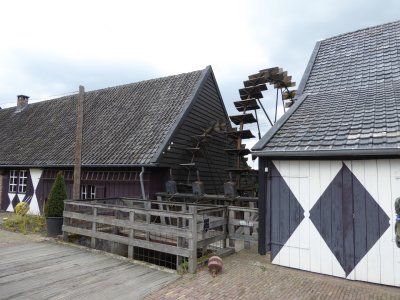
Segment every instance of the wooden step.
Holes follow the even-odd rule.
[[[267,90],[267,86],[264,84],[258,84],[258,85],[239,89],[240,98],[243,100],[245,99],[256,98],[258,99],[263,97],[262,92],[263,91]]]
[[[249,154],[252,152],[248,149],[224,149],[225,152],[227,152],[227,154],[232,155],[244,156]]]
[[[251,112],[246,114],[237,115],[231,116],[229,117],[232,122],[236,125],[240,125],[241,123],[246,124],[254,123],[257,122],[257,121]]]
[[[237,139],[237,138],[246,139],[254,138],[255,137],[250,130],[244,130],[240,131],[233,131],[226,133],[231,137]]]
[[[252,98],[253,99],[250,99],[235,101],[234,104],[237,110],[241,112],[242,111],[247,110],[245,111],[259,109],[260,107],[258,104],[256,99]]]
[[[244,87],[248,87],[255,86],[259,84],[264,84],[266,83],[268,78],[266,74],[262,73],[257,73],[259,74],[250,75],[249,78],[251,77],[252,78],[243,82],[244,86]]]

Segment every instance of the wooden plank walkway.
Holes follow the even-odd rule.
[[[125,259],[121,259],[111,255],[87,250],[77,247],[46,241],[34,242],[27,239],[26,242],[10,243],[0,245],[0,299],[138,299],[165,286],[178,278],[178,275],[132,263]],[[0,230],[0,241],[3,235],[7,234],[6,238],[10,239],[10,234]]]

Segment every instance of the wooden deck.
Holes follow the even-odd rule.
[[[140,299],[150,292],[158,290],[176,279],[179,275],[150,268],[130,262],[125,259],[117,258],[113,255],[101,253],[61,244],[46,242],[28,242],[11,245],[3,245],[0,249],[0,299],[7,299]],[[3,231],[0,230],[0,239]]]

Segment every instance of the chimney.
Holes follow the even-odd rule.
[[[28,104],[28,102],[29,96],[22,95],[18,95],[17,98],[17,111],[22,111]]]

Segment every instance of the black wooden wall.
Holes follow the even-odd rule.
[[[173,170],[174,179],[179,183],[186,183],[188,174],[188,170],[180,166],[181,163],[190,163],[192,156],[185,148],[196,146],[191,137],[195,135],[201,134],[213,123],[217,121],[221,121],[226,123],[230,128],[230,123],[213,74],[210,72],[205,80],[197,97],[174,137],[170,150],[166,152],[160,162],[163,165],[171,167]],[[223,132],[219,133],[213,132],[201,147],[202,150],[195,156],[195,161],[196,166],[200,172],[201,179],[204,183],[206,193],[212,194],[219,193],[223,193],[223,183],[228,179],[226,169],[234,166],[235,162],[233,157],[226,154],[225,149],[231,148],[235,147],[232,140],[226,136]],[[195,172],[191,172],[190,183],[196,180]]]

